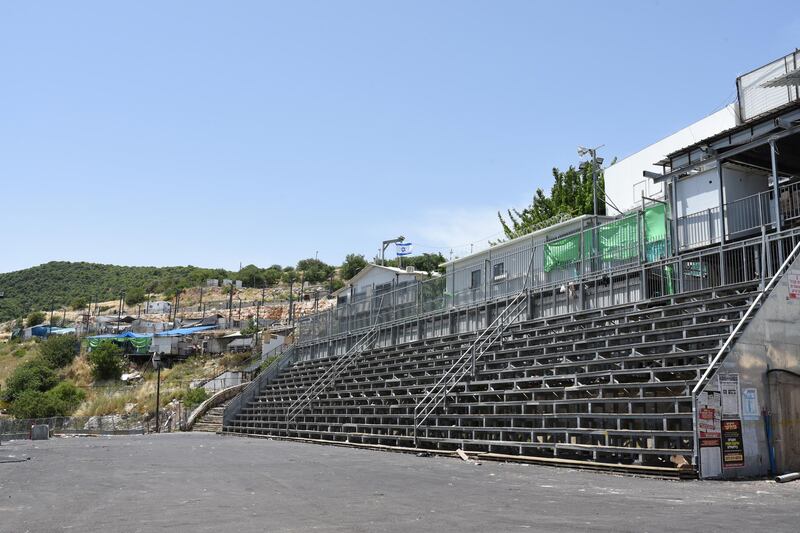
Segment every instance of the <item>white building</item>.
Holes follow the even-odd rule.
[[[370,263],[349,280],[345,286],[333,293],[339,304],[357,301],[373,294],[378,295],[390,291],[395,288],[431,278],[427,272],[417,271],[412,267],[404,269],[379,265]]]
[[[167,314],[171,313],[172,308],[170,302],[162,301],[148,301],[145,305],[145,314]]]
[[[735,105],[731,104],[722,109],[648,146],[608,167],[604,172],[606,197],[624,212],[641,204],[641,195],[660,199],[664,197],[664,191],[661,183],[654,183],[652,179],[645,177],[645,172],[660,173],[663,169],[655,164],[671,153],[735,126],[737,122]],[[606,214],[615,214],[616,211],[607,200]]]

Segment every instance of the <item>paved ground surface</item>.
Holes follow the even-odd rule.
[[[97,531],[181,531],[372,532],[458,531],[462,532],[549,531],[794,531],[800,531],[800,483],[667,481],[539,466],[485,462],[479,466],[449,458],[426,457],[306,444],[190,433],[149,436],[103,437],[4,442],[0,449],[0,532]],[[32,459],[22,462],[2,462],[10,457]]]

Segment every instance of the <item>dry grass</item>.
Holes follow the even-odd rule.
[[[142,372],[143,380],[136,385],[115,387],[87,387],[87,398],[74,414],[78,416],[94,416],[114,414],[122,414],[131,412],[146,415],[152,414],[155,409],[156,385],[156,371],[146,367]],[[195,357],[175,365],[171,368],[162,370],[161,379],[161,393],[160,402],[163,408],[174,399],[182,400],[185,396],[190,382],[194,380],[212,378],[221,370],[220,360],[199,357]],[[85,357],[80,357],[69,367],[68,372],[72,373],[75,380],[91,379],[90,369]]]

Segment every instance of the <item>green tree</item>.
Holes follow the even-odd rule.
[[[430,274],[436,272],[444,272],[439,266],[447,260],[439,253],[431,254],[425,253],[421,255],[404,257],[402,260],[403,267],[412,266],[416,270],[429,273]],[[387,266],[398,267],[400,263],[398,259],[385,260]]]
[[[297,281],[299,277],[297,273],[293,267],[285,267],[281,278],[284,283],[293,283]]]
[[[41,358],[36,358],[17,367],[11,375],[7,378],[5,388],[2,392],[2,399],[8,402],[14,402],[19,395],[28,390],[43,392],[47,391],[58,383],[58,378],[54,370]]]
[[[43,312],[36,311],[31,313],[27,316],[26,323],[26,327],[30,327],[38,325],[43,324],[46,318]]]
[[[306,282],[313,283],[319,283],[328,279],[335,269],[333,266],[329,265],[318,259],[314,258],[299,260],[295,270],[303,272],[303,278]]]
[[[92,369],[92,375],[96,380],[117,379],[121,377],[123,367],[122,352],[121,348],[112,342],[104,342],[92,350],[89,354],[89,359]]]
[[[584,165],[577,168],[570,166],[565,172],[553,167],[552,171],[554,182],[548,197],[541,188],[537,189],[530,205],[521,211],[512,208],[507,211],[508,221],[498,211],[498,217],[506,238],[511,239],[527,234],[552,224],[560,217],[571,217],[593,213],[593,182],[591,165]],[[602,171],[598,171],[597,191],[598,215],[605,215],[604,177]]]
[[[368,264],[363,255],[352,253],[347,255],[339,271],[341,279],[346,280],[352,279],[355,275],[365,267]]]
[[[268,286],[273,286],[280,282],[282,277],[282,267],[279,265],[272,265],[267,269],[263,272],[265,284]]]
[[[82,296],[78,296],[71,301],[70,306],[72,309],[77,311],[85,309],[88,305],[88,299]]]
[[[125,303],[128,305],[136,305],[145,301],[146,299],[146,295],[144,289],[141,287],[131,287],[126,290],[125,299]]]
[[[265,286],[265,279],[263,270],[252,264],[250,264],[241,269],[238,274],[237,278],[243,282],[243,286],[256,288]]]
[[[52,368],[61,368],[70,364],[79,352],[80,345],[76,335],[51,335],[39,345],[39,351],[43,361]]]

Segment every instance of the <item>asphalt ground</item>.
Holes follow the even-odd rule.
[[[534,465],[488,462],[474,464],[447,457],[430,457],[301,443],[191,433],[135,436],[54,438],[48,441],[10,441],[0,445],[0,532],[96,531],[101,532],[191,531],[274,532],[400,532],[613,531],[800,532],[800,482],[779,484],[769,481],[723,482],[664,480]]]

